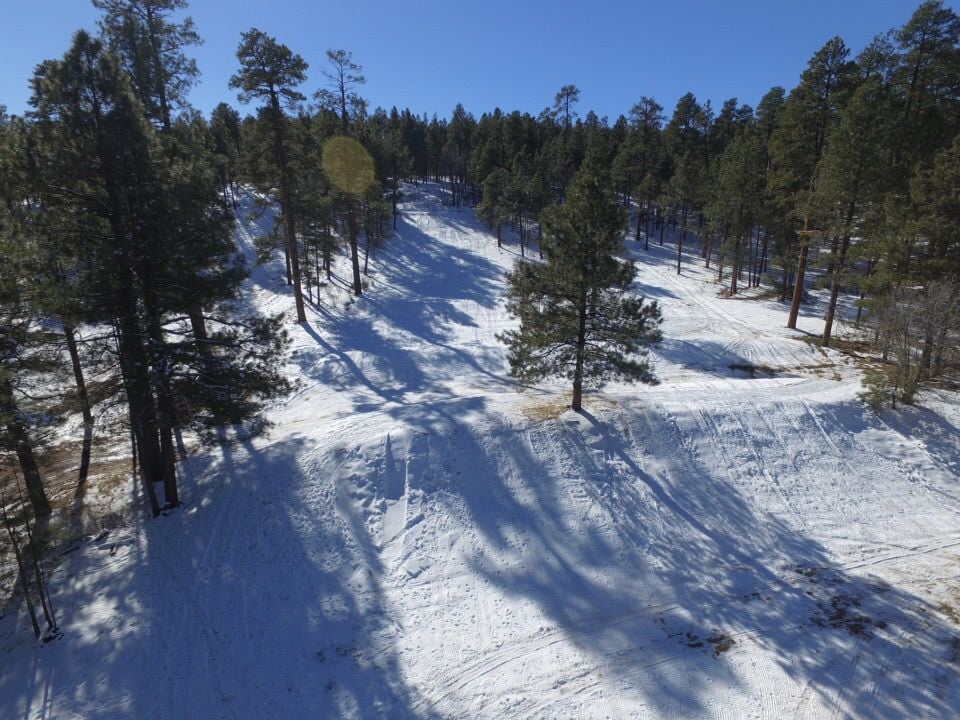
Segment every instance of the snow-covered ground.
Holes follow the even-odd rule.
[[[306,327],[295,329],[290,371],[300,382],[295,392],[269,414],[275,424],[268,436],[197,454],[185,462],[185,508],[115,532],[68,555],[52,579],[65,637],[38,648],[22,616],[0,619],[0,717],[5,718],[677,718],[954,718],[960,707],[960,404],[955,394],[926,394],[921,406],[875,417],[856,398],[860,372],[848,357],[809,344],[785,328],[786,308],[770,299],[726,299],[693,254],[678,278],[671,244],[646,252],[628,243],[639,267],[637,289],[663,304],[665,340],[654,357],[660,386],[613,386],[586,397],[583,415],[563,411],[567,387],[523,388],[510,378],[496,334],[510,323],[502,308],[503,273],[516,260],[471,215],[442,205],[435,186],[411,188],[396,237],[375,257],[367,294],[354,304],[346,291],[328,288]],[[263,311],[289,311],[292,301],[277,262],[254,270],[247,298]],[[819,332],[822,321],[811,311],[801,317],[801,331]],[[238,241],[251,253],[253,228],[243,226]]]

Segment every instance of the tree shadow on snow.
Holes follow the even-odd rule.
[[[146,522],[142,533],[127,533],[116,551],[101,543],[83,551],[95,561],[130,552],[135,558],[110,573],[110,583],[81,577],[66,591],[79,613],[66,619],[64,638],[45,648],[27,652],[3,667],[0,716],[12,718],[129,717],[178,720],[185,717],[260,718],[325,717],[378,718],[423,718],[431,715],[413,709],[414,695],[402,679],[396,649],[383,631],[389,621],[383,602],[379,560],[353,504],[338,496],[331,502],[315,502],[310,493],[338,493],[330,484],[319,481],[331,469],[313,458],[308,441],[295,437],[263,447],[222,445],[219,459],[211,454],[190,459],[189,475],[204,478],[199,504],[181,508],[166,518]],[[69,678],[71,686],[59,685],[59,678]]]
[[[466,249],[445,245],[404,217],[397,235],[379,256],[375,284],[360,298],[342,310],[323,306],[313,308],[318,327],[303,326],[318,348],[299,348],[296,357],[304,376],[343,391],[354,391],[354,407],[368,407],[370,393],[385,402],[404,402],[406,393],[450,393],[451,385],[467,375],[481,375],[487,387],[502,389],[519,385],[505,374],[504,349],[464,339],[478,328],[464,305],[491,311],[498,305],[503,273],[498,266]]]
[[[475,575],[509,596],[533,602],[552,624],[523,646],[515,645],[481,655],[437,678],[440,695],[481,696],[493,678],[479,668],[490,668],[519,682],[524,667],[549,660],[561,637],[579,650],[576,666],[555,681],[571,682],[562,689],[522,685],[523,702],[516,711],[563,715],[599,707],[577,705],[603,684],[621,695],[637,698],[656,715],[695,717],[708,714],[719,685],[739,693],[743,688],[731,661],[754,645],[773,656],[784,673],[796,683],[797,711],[813,700],[856,717],[950,717],[960,694],[957,632],[923,599],[867,574],[850,572],[832,560],[825,547],[770,513],[761,511],[715,468],[703,466],[677,427],[650,412],[600,418],[588,414],[516,428],[477,421],[484,408],[434,403],[395,408],[389,412],[427,437],[424,446],[435,450],[431,485],[446,502],[462,502],[485,541],[477,547],[461,546]],[[666,463],[649,470],[640,459],[648,454]],[[559,454],[540,453],[540,448],[562,448]]]

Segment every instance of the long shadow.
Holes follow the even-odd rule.
[[[901,406],[895,411],[888,410],[879,415],[868,410],[860,403],[830,405],[820,410],[831,423],[845,430],[840,437],[851,438],[859,436],[866,431],[892,430],[901,435],[905,441],[922,442],[909,450],[910,457],[906,457],[902,447],[898,454],[902,456],[898,458],[913,466],[925,477],[918,477],[931,491],[940,495],[960,511],[960,429],[938,413],[921,405]]]
[[[795,373],[773,368],[758,367],[753,359],[745,357],[729,344],[703,339],[688,340],[666,337],[650,351],[656,357],[681,366],[701,371],[716,376],[736,379],[770,377],[798,377]]]
[[[30,665],[6,663],[0,671],[0,716],[13,718],[128,717],[178,720],[185,717],[263,718],[318,717],[425,718],[431,713],[413,708],[415,696],[403,679],[395,646],[384,631],[388,618],[380,582],[382,567],[354,504],[338,500],[333,503],[311,502],[311,493],[337,492],[324,482],[330,467],[311,461],[311,446],[295,437],[260,449],[224,445],[216,462],[210,455],[192,460],[191,474],[203,477],[202,502],[147,525],[142,533],[107,539],[84,550],[84,566],[107,567],[116,555],[133,554],[120,571],[110,570],[110,584],[82,577],[68,590],[78,614],[67,621],[64,638],[54,645],[20,655]]]
[[[449,245],[430,235],[406,217],[402,217],[397,234],[378,256],[376,280],[364,296],[344,310],[319,306],[313,309],[319,328],[304,327],[319,348],[299,348],[297,358],[304,376],[342,390],[355,391],[354,408],[367,406],[366,392],[371,392],[384,401],[402,402],[406,393],[450,393],[450,384],[467,374],[483,376],[491,386],[515,387],[518,383],[505,375],[504,350],[499,347],[487,348],[462,340],[476,324],[465,303],[487,310],[497,307],[503,271],[497,265],[466,248]],[[460,232],[443,216],[436,219],[435,233]]]
[[[392,413],[446,443],[443,491],[461,498],[487,542],[480,555],[468,560],[472,571],[506,594],[533,600],[561,633],[595,663],[604,676],[631,689],[658,713],[697,716],[707,713],[711,682],[738,689],[740,681],[724,658],[742,645],[757,644],[774,657],[786,675],[808,683],[809,692],[853,717],[947,717],[960,687],[960,673],[954,657],[960,638],[923,599],[872,577],[852,574],[832,561],[825,547],[771,514],[758,512],[749,499],[687,451],[662,471],[650,472],[640,465],[633,437],[662,438],[645,449],[658,458],[673,458],[684,444],[679,429],[664,433],[643,413],[617,425],[587,415],[584,421],[554,421],[519,432],[480,430],[461,407],[438,405],[397,408]],[[565,448],[560,458],[536,448]],[[570,495],[581,494],[586,502],[570,504]],[[564,713],[560,698],[556,707],[539,711]],[[869,678],[875,689],[855,685]]]
[[[901,407],[898,413],[888,413],[883,416],[886,424],[896,429],[906,437],[923,436],[926,451],[944,468],[953,476],[956,485],[960,484],[960,428],[944,419],[944,417],[930,409],[919,405]]]

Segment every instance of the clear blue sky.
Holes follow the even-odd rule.
[[[311,64],[304,91],[309,95],[324,82],[320,72],[328,48],[347,48],[364,68],[368,81],[362,92],[372,107],[408,106],[415,111],[448,115],[458,101],[477,116],[497,106],[536,113],[548,105],[561,85],[572,83],[581,88],[581,114],[591,109],[614,120],[644,94],[655,98],[670,111],[678,98],[688,91],[717,105],[730,96],[752,105],[774,84],[791,89],[812,54],[829,38],[839,34],[856,54],[876,34],[906,22],[920,0],[604,0],[532,2],[496,0],[468,3],[451,0],[192,0],[189,9],[206,44],[191,50],[202,71],[201,83],[192,91],[191,102],[206,113],[221,100],[240,106],[226,82],[236,67],[235,52],[241,31],[255,26],[277,37]],[[95,28],[97,13],[88,0],[2,0],[6,8],[0,44],[0,101],[16,114],[27,109],[28,80],[37,62],[64,54],[76,28]]]

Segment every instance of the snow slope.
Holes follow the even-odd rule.
[[[672,246],[630,249],[639,267],[637,290],[663,304],[665,340],[655,356],[659,387],[614,386],[586,397],[583,415],[563,411],[567,387],[523,388],[509,378],[496,333],[509,325],[501,300],[504,272],[515,260],[471,216],[443,206],[437,186],[410,187],[397,237],[375,257],[367,295],[349,302],[344,272],[295,336],[289,369],[299,387],[271,412],[270,436],[223,446],[187,460],[187,506],[160,521],[145,520],[69,554],[53,578],[66,635],[51,646],[36,648],[22,616],[0,619],[0,718],[530,718],[951,718],[960,704],[960,403],[954,394],[927,395],[923,406],[874,417],[856,400],[859,372],[843,355],[819,350],[784,328],[785,307],[765,299],[721,299],[712,277],[691,254],[677,277]],[[276,262],[255,270],[247,297],[257,309],[290,312],[291,299]],[[250,253],[256,226],[240,225],[237,240]],[[801,331],[817,332],[821,321],[812,313],[801,316]]]

